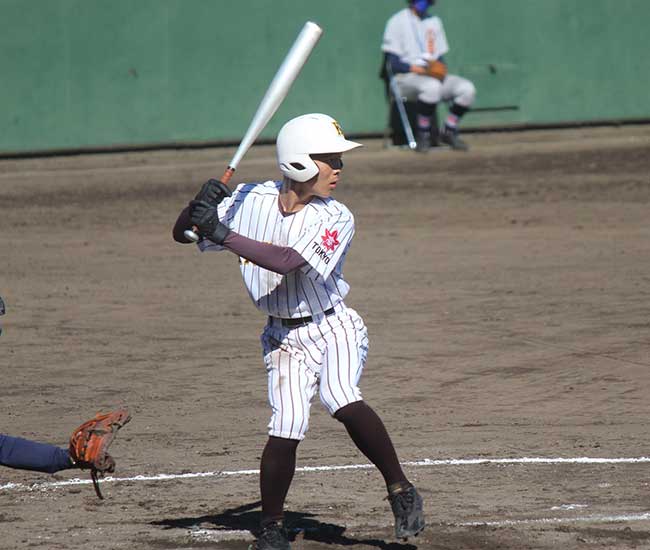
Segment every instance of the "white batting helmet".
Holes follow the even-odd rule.
[[[311,154],[341,153],[362,146],[362,144],[346,140],[340,126],[336,120],[325,114],[314,113],[303,115],[290,120],[281,128],[276,141],[278,162],[281,172],[290,179],[299,182],[305,182],[318,174],[318,167],[310,157]]]

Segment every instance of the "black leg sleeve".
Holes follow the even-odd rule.
[[[437,108],[437,103],[426,103],[422,101],[418,100],[416,104],[416,109],[417,113],[426,117],[431,117],[436,114]]]
[[[299,441],[270,436],[262,454],[260,472],[260,486],[262,505],[262,514],[261,523],[264,524],[270,521],[281,520],[283,515],[284,502],[294,475],[296,464],[296,452]]]
[[[358,401],[341,408],[334,414],[335,418],[344,424],[352,440],[359,449],[379,470],[384,478],[387,487],[397,484],[404,484],[408,481],[399,463],[395,449],[382,421],[372,408],[362,401]]]
[[[453,103],[449,109],[450,112],[458,117],[459,119],[470,110],[469,108],[464,106]]]

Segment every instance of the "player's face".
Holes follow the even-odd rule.
[[[310,156],[319,168],[319,172],[312,187],[312,193],[317,196],[325,198],[329,197],[338,184],[343,165],[342,157],[342,153],[330,153],[326,154],[315,154]]]

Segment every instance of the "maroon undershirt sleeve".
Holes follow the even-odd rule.
[[[232,231],[231,231],[223,242],[223,246],[232,252],[250,261],[263,268],[280,274],[285,275],[301,267],[307,263],[305,259],[297,252],[293,248],[264,243],[250,239]]]

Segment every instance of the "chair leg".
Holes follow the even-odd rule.
[[[431,117],[431,146],[436,147],[440,145],[440,130],[438,114],[437,103]]]
[[[388,119],[384,129],[383,136],[383,148],[387,149],[391,147],[393,143],[392,113],[393,105],[392,100],[388,100]]]

